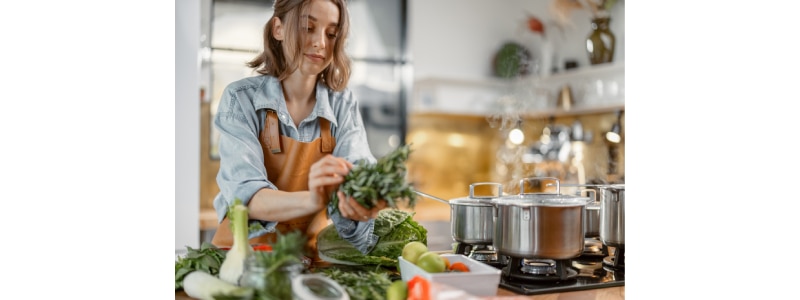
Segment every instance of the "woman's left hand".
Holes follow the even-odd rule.
[[[357,221],[368,221],[369,219],[373,219],[377,217],[379,211],[387,207],[387,201],[380,199],[374,208],[368,209],[359,204],[354,198],[346,196],[343,192],[339,191],[337,193],[339,200],[338,205],[338,209],[342,216]]]

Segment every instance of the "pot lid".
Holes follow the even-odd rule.
[[[518,194],[520,195],[515,195],[500,197],[493,199],[491,203],[502,206],[506,205],[521,206],[535,206],[558,207],[564,207],[585,206],[592,200],[588,197],[575,196],[559,194]]]
[[[464,197],[452,199],[448,202],[452,205],[482,206],[493,206],[492,199],[504,196],[502,184],[490,182],[478,182],[470,185],[470,190],[469,195]],[[485,194],[476,195],[475,188],[479,186],[490,187],[496,188],[496,193],[492,194]]]
[[[495,197],[461,197],[463,198],[458,198],[450,200],[449,202],[451,205],[455,205],[478,206],[493,206],[492,201]]]
[[[611,189],[624,190],[625,188],[625,184],[561,184],[562,187],[583,187],[590,188],[607,189]]]

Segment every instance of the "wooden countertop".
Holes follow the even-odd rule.
[[[597,300],[601,299],[606,300],[610,300],[625,299],[625,286],[618,286],[616,287],[612,287],[596,289],[547,294],[531,295],[528,296],[515,294],[514,292],[502,288],[498,289],[498,297],[490,299],[524,299],[547,300],[589,300],[593,299]]]
[[[533,295],[520,295],[500,287],[496,297],[481,297],[478,299],[486,299],[484,300],[495,299],[512,300],[517,299],[546,300],[620,300],[625,299],[625,286],[619,286],[617,287],[613,287],[587,290],[557,293]],[[182,290],[175,293],[175,299],[178,300],[197,300],[190,297]]]

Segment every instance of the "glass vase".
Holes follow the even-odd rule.
[[[592,31],[586,39],[586,49],[591,64],[594,65],[604,63],[612,62],[615,48],[615,35],[610,31],[609,27],[610,17],[599,17],[592,19]]]

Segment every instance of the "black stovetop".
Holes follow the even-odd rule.
[[[497,255],[494,261],[482,261],[473,256],[473,258],[502,271],[499,286],[518,294],[530,295],[576,291],[620,286],[624,286],[624,248],[600,246],[601,251],[589,252],[584,252],[581,256],[567,260],[554,261],[560,271],[556,274],[547,276],[543,278],[539,275],[531,275],[520,272],[520,268],[509,269],[509,265],[518,264],[526,259]],[[480,247],[480,249],[494,249],[480,246],[459,245],[458,249],[466,255],[472,247]]]
[[[506,266],[500,268],[502,272],[499,286],[519,294],[531,295],[586,290],[618,286],[624,286],[624,268],[616,267],[603,263],[604,257],[590,256],[582,256],[568,261],[569,267],[569,273],[575,275],[563,280],[557,278],[550,280],[534,280],[518,279],[510,275]],[[498,268],[501,266],[495,265],[493,266]]]
[[[528,261],[527,259],[498,255],[496,261],[481,261],[484,263],[502,271],[499,286],[503,288],[522,295],[531,295],[564,292],[603,288],[619,286],[624,286],[624,249],[617,251],[611,251],[610,256],[608,251],[605,247],[602,252],[584,253],[580,256],[572,259],[553,261],[559,270],[556,274],[546,275],[532,275],[521,272],[519,266],[522,261]],[[510,269],[510,265],[516,265],[516,269]]]

